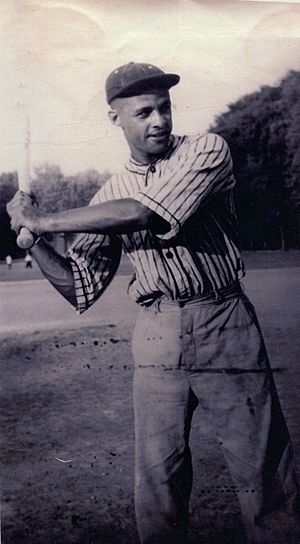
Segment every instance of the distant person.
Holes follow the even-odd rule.
[[[6,263],[9,270],[13,269],[12,268],[12,264],[13,260],[11,256],[12,255],[7,255],[5,259],[6,259]]]
[[[248,538],[247,544],[293,543],[285,533],[298,523],[297,511],[299,492],[289,435],[276,391],[268,358],[254,308],[244,292],[240,281],[244,275],[244,266],[241,258],[233,198],[234,179],[230,151],[224,139],[216,134],[172,135],[172,111],[169,89],[180,81],[179,75],[166,73],[153,65],[130,63],[114,70],[105,81],[110,120],[122,130],[132,153],[125,166],[100,189],[89,206],[46,215],[33,204],[31,196],[19,191],[8,206],[12,227],[17,233],[22,225],[28,227],[37,237],[32,253],[44,274],[62,295],[82,313],[94,303],[109,285],[119,265],[122,249],[127,253],[134,267],[135,275],[129,286],[129,295],[141,306],[133,337],[135,437],[136,441],[135,506],[140,544],[186,544],[193,471],[189,438],[193,413],[198,406],[205,429],[212,429],[231,472]],[[43,233],[79,232],[66,258],[61,256],[43,239]]]
[[[26,270],[27,268],[31,268],[32,270],[32,258],[29,252],[27,252],[24,261],[25,259],[25,266]]]

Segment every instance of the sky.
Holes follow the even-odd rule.
[[[0,88],[0,172],[17,170],[24,154],[24,118],[30,118],[31,142],[31,170],[46,161],[60,166],[64,174],[69,175],[92,168],[102,172],[106,170],[113,172],[121,167],[129,152],[120,129],[111,124],[107,115],[108,107],[105,101],[104,85],[107,75],[115,68],[130,61],[155,63],[166,71],[181,74],[181,83],[172,89],[174,133],[188,133],[206,130],[217,115],[225,111],[228,105],[244,95],[256,91],[264,84],[275,85],[291,69],[300,70],[300,2],[185,0],[15,0],[7,0],[0,5],[0,69],[2,77]]]

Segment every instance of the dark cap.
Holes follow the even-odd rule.
[[[179,75],[167,73],[155,66],[150,64],[130,62],[129,63],[115,69],[107,78],[105,86],[107,102],[110,103],[113,99],[117,98],[133,96],[154,88],[168,89],[178,83],[180,79]]]

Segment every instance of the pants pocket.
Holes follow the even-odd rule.
[[[133,335],[132,344],[132,351],[135,367],[140,366],[148,366],[166,368],[179,368],[182,355],[180,316],[179,310],[172,312],[161,312],[157,313],[152,311],[142,309],[139,314]]]

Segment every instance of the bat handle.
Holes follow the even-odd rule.
[[[34,245],[34,237],[30,230],[25,227],[22,227],[17,238],[17,244],[20,248],[24,249],[28,249]]]

